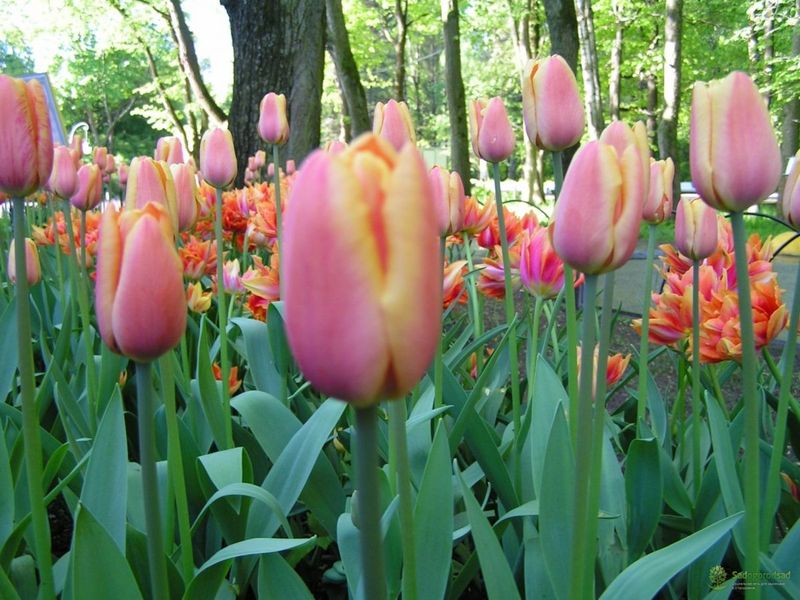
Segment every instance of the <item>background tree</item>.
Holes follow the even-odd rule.
[[[461,44],[459,8],[458,0],[442,0],[441,4],[445,58],[445,80],[450,133],[449,139],[450,145],[450,165],[461,177],[466,193],[471,195],[471,181],[469,136],[467,122],[465,90],[461,70]]]

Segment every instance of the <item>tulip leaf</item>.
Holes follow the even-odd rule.
[[[16,298],[13,298],[5,308],[0,316],[0,339],[6,340],[6,343],[0,344],[0,391],[4,396],[0,400],[4,400],[6,395],[14,388],[14,380],[18,364],[18,343],[8,343],[8,340],[17,340]]]
[[[5,435],[0,435],[0,549],[9,537],[14,527],[15,504],[14,495],[14,486],[6,443],[6,439]],[[4,433],[1,427],[0,429],[0,434]]]
[[[121,396],[118,388],[108,402],[106,411],[101,420],[93,446],[80,496],[81,503],[85,510],[90,511],[99,524],[105,529],[120,551],[124,553],[125,545],[127,482],[127,439],[124,421]]]
[[[229,485],[252,481],[252,468],[246,454],[242,448],[238,447],[205,455],[198,458],[197,468],[200,484],[206,496],[210,498]],[[245,520],[249,512],[251,501],[251,496],[231,495],[225,495],[225,502],[207,502],[225,538],[229,541],[242,539],[245,529]]]
[[[114,600],[142,600],[142,595],[131,570],[122,552],[106,530],[84,506],[80,505],[76,519],[72,555],[72,570],[73,598],[84,600],[104,600],[108,598],[109,590],[113,590]]]
[[[627,529],[628,563],[632,562],[644,552],[658,524],[661,515],[662,499],[662,480],[660,472],[660,454],[657,439],[634,439],[628,449],[625,472],[625,487],[628,520]]]
[[[212,495],[208,500],[198,515],[192,527],[193,532],[197,528],[208,511],[215,502],[223,498],[234,496],[242,496],[251,498],[257,500],[262,503],[277,516],[280,525],[287,536],[292,537],[292,531],[284,513],[275,497],[261,487],[252,484],[240,482],[235,482],[224,486]]]
[[[98,409],[98,413],[101,414],[106,410],[106,406],[114,393],[114,388],[118,385],[121,373],[127,368],[128,362],[127,358],[112,351],[104,343],[102,345],[99,376],[98,378],[99,390],[97,395]]]
[[[529,436],[534,489],[538,498],[543,494],[542,479],[548,442],[554,418],[561,405],[568,405],[568,397],[559,377],[547,361],[539,360],[537,365],[532,406],[530,410],[532,411],[531,424]]]
[[[198,384],[194,391],[199,392],[199,400],[218,447],[223,448],[227,447],[226,438],[225,416],[223,410],[220,385],[215,378],[213,374],[207,337],[207,328],[201,325],[201,333],[198,340],[197,355],[197,380]]]
[[[452,557],[453,503],[452,471],[446,429],[441,420],[437,427],[419,490],[414,511],[414,530],[416,553],[418,597],[442,598],[448,583]]]
[[[276,301],[270,303],[267,310],[267,326],[273,362],[280,377],[284,379],[287,375],[290,363],[291,354],[285,332],[283,316],[283,301]]]
[[[681,540],[643,557],[629,566],[613,581],[601,596],[601,600],[624,600],[630,598],[653,598],[669,580],[696,560],[725,535],[741,520],[743,513],[739,513],[723,519]]]
[[[270,348],[271,344],[268,327],[264,322],[246,318],[235,318],[231,321],[241,330],[244,341],[245,351],[248,367],[253,377],[257,390],[270,394],[275,398],[279,398],[281,394],[282,380],[271,352],[266,352],[265,349]]]
[[[258,590],[257,597],[264,600],[283,600],[287,598],[294,600],[313,600],[313,596],[295,570],[278,553],[269,553],[260,557],[258,571]]]

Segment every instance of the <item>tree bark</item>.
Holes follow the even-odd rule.
[[[365,91],[363,87],[355,60],[353,56],[342,8],[342,0],[326,0],[326,14],[328,42],[328,50],[333,60],[349,118],[349,135],[353,138],[364,132],[372,130],[369,115]]]
[[[221,123],[228,118],[212,97],[202,77],[194,45],[193,37],[187,23],[179,0],[168,0],[167,5],[171,22],[177,38],[180,64],[190,84],[194,96],[199,104],[214,122]]]
[[[471,194],[470,148],[467,124],[466,100],[461,67],[460,42],[458,0],[441,0],[441,4],[445,50],[445,81],[450,131],[451,168],[461,176],[467,196]]]
[[[397,31],[395,46],[395,63],[396,97],[397,102],[406,100],[406,48],[408,25],[408,0],[395,0],[395,16]]]
[[[589,134],[592,139],[597,139],[604,128],[604,121],[602,109],[602,99],[600,87],[595,36],[591,4],[591,0],[575,0],[581,56],[581,68],[584,87],[584,98]]]
[[[611,51],[611,62],[609,78],[609,102],[610,116],[612,121],[620,120],[621,71],[623,50],[624,30],[625,24],[623,18],[621,6],[619,0],[612,0],[612,10],[615,22],[614,27],[615,33]]]
[[[648,72],[646,76],[645,84],[647,91],[647,100],[646,125],[649,143],[650,147],[657,147],[657,133],[658,121],[657,117],[658,95],[657,81],[654,73]]]
[[[795,153],[798,148],[799,137],[800,101],[797,94],[793,94],[790,99],[783,105],[783,112],[781,154],[783,159],[783,164],[786,165],[788,161]],[[792,44],[791,55],[796,61],[800,56],[800,0],[795,0],[795,24],[792,35]],[[781,185],[779,189],[782,194],[783,185]]]
[[[774,53],[774,37],[773,33],[774,22],[775,4],[775,0],[766,0],[764,8],[764,50],[763,54],[764,60],[764,96],[767,106],[770,107],[772,96],[771,91],[772,81]]]
[[[679,173],[680,160],[679,149],[677,141],[678,119],[680,107],[681,77],[682,18],[683,6],[683,0],[666,0],[665,42],[664,47],[664,76],[663,80],[664,94],[664,108],[659,126],[658,139],[660,159],[671,157],[676,167],[676,174]],[[680,197],[680,177],[676,176],[673,183],[674,198],[676,204]]]
[[[248,157],[264,146],[258,135],[259,105],[264,94],[270,91],[286,94],[290,134],[286,150],[282,154],[283,159],[294,159],[299,163],[320,144],[321,104],[325,41],[325,5],[317,0],[220,0],[230,19],[234,61],[233,93],[228,125],[233,135],[239,168],[238,180],[241,184]]]

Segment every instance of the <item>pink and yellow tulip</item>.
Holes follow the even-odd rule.
[[[433,195],[432,197],[436,213],[440,236],[451,235],[461,231],[464,222],[465,200],[464,188],[460,175],[456,172],[450,172],[438,166],[434,166],[429,173]]]
[[[77,188],[70,199],[71,205],[82,211],[87,211],[96,207],[100,202],[102,198],[102,173],[100,167],[96,164],[85,164],[77,171]]]
[[[502,99],[497,96],[489,100],[484,98],[473,100],[469,105],[470,132],[473,151],[480,158],[489,162],[496,163],[506,159],[513,153],[515,142],[515,135],[510,123],[506,109]]]
[[[673,195],[674,164],[671,158],[658,161],[651,159],[650,166],[650,172],[649,189],[643,210],[643,219],[652,224],[658,224],[666,220],[672,213]]]
[[[200,153],[200,170],[205,181],[216,188],[227,188],[237,176],[237,165],[232,136],[229,130],[219,128],[215,128],[206,132],[201,140]]]
[[[185,162],[183,146],[179,138],[172,136],[166,136],[158,139],[154,156],[154,160],[167,163],[168,165],[181,164]]]
[[[178,232],[179,219],[175,185],[170,168],[166,163],[157,161],[143,156],[133,158],[129,170],[128,181],[126,189],[125,206],[128,210],[144,208],[147,203],[154,202],[164,206],[169,217],[174,231]]]
[[[54,157],[53,166],[48,184],[49,188],[56,196],[66,199],[72,197],[76,190],[78,185],[77,172],[73,158],[71,148],[64,146],[57,146],[54,150]]]
[[[25,259],[27,280],[28,286],[33,286],[37,284],[41,281],[41,268],[37,246],[31,238],[25,238]],[[16,255],[15,244],[12,242],[9,249],[8,256],[7,272],[9,279],[12,283],[16,283],[17,279],[16,272]]]
[[[712,255],[717,250],[717,233],[718,229],[716,212],[699,198],[682,198],[678,204],[675,223],[675,245],[683,255],[694,260],[701,260]]]
[[[373,122],[373,132],[384,139],[393,146],[399,152],[406,143],[416,144],[416,135],[409,110],[405,102],[398,102],[392,98],[385,105],[379,101],[375,108]]]
[[[286,105],[286,99],[284,94],[276,94],[272,91],[265,95],[261,101],[259,110],[260,110],[258,129],[261,139],[268,143],[282,145],[288,141],[290,131],[287,118]]]

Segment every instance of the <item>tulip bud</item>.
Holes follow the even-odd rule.
[[[783,214],[787,222],[792,225],[795,229],[800,229],[800,150],[796,155],[791,169],[787,177],[784,188],[782,198],[782,202]]]
[[[254,156],[255,164],[255,170],[262,168],[266,163],[266,155],[264,150],[257,150]]]
[[[260,105],[260,114],[258,127],[259,135],[265,142],[280,145],[285,144],[288,140],[290,132],[287,118],[286,105],[286,99],[284,94],[276,94],[273,92],[269,92],[262,99]]]
[[[430,364],[438,342],[442,295],[441,266],[438,249],[438,234],[426,168],[417,147],[407,143],[399,154],[382,138],[368,134],[355,141],[347,150],[335,156],[318,150],[307,158],[298,174],[286,214],[281,271],[281,293],[288,340],[302,373],[319,391],[364,407],[384,398],[400,398],[417,383]]]
[[[675,231],[675,243],[679,251],[686,256],[695,260],[701,260],[710,256],[714,253],[717,247],[717,216],[715,211],[698,198],[682,198],[679,202],[676,210]]]
[[[107,163],[108,152],[106,147],[99,146],[94,148],[93,153],[93,163],[99,167],[100,171],[105,171]]]
[[[143,209],[133,209],[119,213],[112,205],[104,212],[99,231],[97,277],[95,294],[98,325],[102,339],[114,351],[140,361],[151,361],[173,348],[180,340],[186,325],[186,300],[183,284],[182,265],[175,248],[170,218],[161,204],[147,203]]]
[[[166,163],[155,161],[147,157],[141,156],[133,159],[130,166],[128,177],[128,183],[126,187],[125,208],[129,210],[137,208],[142,209],[148,202],[154,202],[164,206],[169,216],[175,232],[179,231],[179,220],[175,184],[169,167]]]
[[[129,168],[126,163],[122,162],[118,168],[118,176],[120,185],[125,186],[127,185],[128,178],[129,172]]]
[[[108,154],[107,156],[105,169],[104,172],[106,175],[110,175],[116,172],[117,168],[115,159],[112,154]]]
[[[460,175],[456,172],[450,173],[438,166],[434,166],[429,174],[433,194],[432,198],[435,209],[440,235],[445,236],[460,232],[463,226],[466,197]]]
[[[96,164],[85,164],[77,171],[77,189],[70,199],[71,205],[82,211],[87,211],[93,209],[100,203],[102,194],[102,175],[100,167]]]
[[[505,106],[501,98],[495,97],[490,100],[480,99],[472,101],[469,105],[469,113],[471,140],[474,153],[481,159],[495,163],[506,159],[513,153],[515,142],[514,132],[509,121]]]
[[[294,174],[296,170],[296,165],[294,160],[290,159],[289,158],[286,162],[286,172],[287,176],[290,175]]]
[[[703,200],[713,208],[734,212],[741,212],[764,199],[777,188],[781,172],[780,151],[765,103],[749,76],[742,72],[734,72],[721,80],[695,83],[693,90],[690,131],[690,165],[693,184]]]
[[[37,246],[31,238],[25,238],[26,277],[29,286],[33,286],[41,281],[41,268]],[[16,272],[16,252],[13,240],[9,248],[7,269],[9,278],[12,283],[16,283],[17,279]]]
[[[348,147],[347,143],[341,141],[337,139],[338,140],[332,140],[327,143],[325,147],[325,151],[331,154],[337,154],[343,151]]]
[[[57,146],[54,150],[54,161],[48,185],[52,192],[62,199],[70,198],[75,192],[78,184],[77,177],[77,173],[72,154],[71,149],[65,146]]]
[[[54,157],[51,128],[45,96],[43,89],[38,81],[32,80],[27,82],[4,75],[0,75],[0,190],[11,196],[26,196],[48,182]]]
[[[622,121],[615,121],[605,128],[599,139],[603,142],[612,145],[616,150],[619,157],[630,147],[635,147],[639,156],[644,186],[641,201],[643,206],[648,194],[650,177],[650,153],[647,135],[646,127],[642,121],[637,121],[632,128]]]
[[[526,230],[522,232],[520,243],[520,279],[523,285],[532,294],[547,299],[553,298],[558,295],[564,284],[564,264],[555,252],[550,239],[552,224],[550,228],[537,227],[531,232]]]
[[[200,169],[205,180],[215,188],[227,188],[237,176],[237,165],[233,141],[230,131],[218,127],[207,131],[201,140],[200,153]]]
[[[656,161],[651,158],[650,167],[650,180],[649,189],[642,216],[644,220],[652,224],[659,224],[668,218],[672,211],[673,193],[674,163],[670,157],[664,160]]]
[[[80,166],[80,162],[83,156],[83,136],[79,134],[74,134],[71,139],[69,147],[72,151],[71,153],[76,164],[76,171]]]
[[[584,145],[575,155],[565,178],[554,215],[553,244],[559,256],[574,268],[586,274],[600,274],[616,269],[627,261],[635,248],[638,237],[645,191],[639,149],[635,143],[630,143],[620,155],[614,147],[598,140]]]
[[[191,166],[184,163],[170,165],[170,171],[173,179],[176,199],[178,223],[178,231],[186,231],[191,229],[197,221],[198,213],[197,187],[195,171]]]
[[[522,83],[523,117],[528,138],[540,148],[552,151],[561,151],[577,143],[582,136],[584,125],[584,109],[580,98],[576,79],[570,67],[560,55],[555,54],[544,59],[528,61],[523,74]]]
[[[378,102],[375,108],[373,122],[373,132],[386,140],[399,152],[407,142],[416,145],[416,135],[413,123],[407,104],[391,99],[385,104]]]
[[[178,137],[170,136],[166,136],[158,139],[154,156],[154,160],[165,162],[169,165],[184,163],[184,153],[182,143]]]

